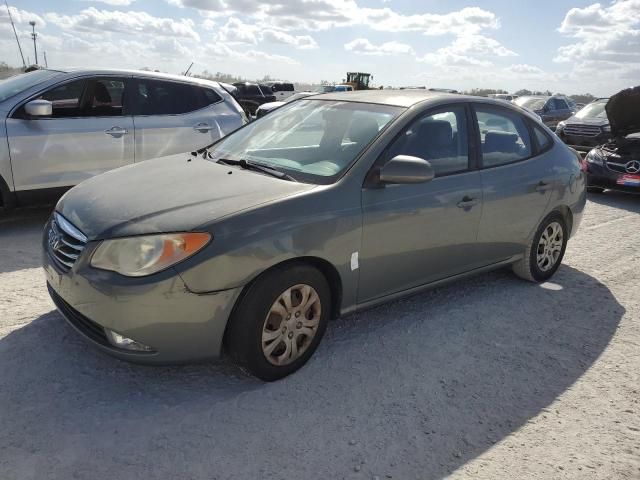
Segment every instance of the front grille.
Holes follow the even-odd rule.
[[[599,135],[603,132],[599,126],[580,124],[566,124],[563,129],[563,133],[569,136],[573,136],[594,137]]]
[[[52,288],[48,283],[47,285],[48,291],[55,305],[69,322],[80,332],[92,340],[102,345],[112,347],[108,340],[103,327],[84,316],[63,300]]]
[[[609,162],[606,162],[607,167],[611,170],[622,173],[627,173],[626,168],[626,163],[622,163],[607,161]]]
[[[87,240],[86,236],[75,227],[66,219],[55,211],[52,219],[51,219],[47,233],[47,249],[50,256],[62,271],[67,272],[71,269],[78,258],[86,246]]]

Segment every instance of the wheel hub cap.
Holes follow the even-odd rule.
[[[538,245],[536,258],[539,269],[544,272],[548,271],[555,267],[562,252],[564,240],[564,234],[562,226],[557,222],[552,222],[545,228],[540,237]]]
[[[308,348],[316,334],[321,316],[321,304],[319,296],[314,288],[305,284],[298,284],[286,290],[273,303],[265,319],[262,334],[262,349],[266,359],[273,365],[282,366],[292,363],[302,355]]]

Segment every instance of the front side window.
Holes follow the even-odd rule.
[[[41,95],[38,99],[49,100],[52,104],[52,113],[51,118],[77,117],[81,116],[81,103],[84,90],[87,82],[83,79],[74,81],[57,86]]]
[[[134,115],[171,115],[187,113],[201,108],[197,96],[197,91],[194,85],[184,83],[155,80],[139,79],[134,89]]]
[[[311,100],[301,100],[286,105],[230,135],[214,145],[209,151],[211,159],[247,160],[284,171],[299,181],[322,184],[331,183],[348,168],[364,149],[390,121],[402,112],[405,108],[363,103]]]
[[[530,136],[525,120],[520,114],[503,109],[492,107],[477,105],[475,109],[480,137],[482,157],[482,164],[486,168],[510,163],[530,157],[532,153]]]
[[[436,177],[469,170],[467,119],[464,105],[448,107],[420,118],[394,140],[385,157],[388,160],[398,155],[408,155],[428,160],[434,169]]]
[[[124,94],[125,84],[124,79],[118,79],[101,78],[88,81],[87,97],[82,109],[82,116],[98,117],[99,116],[119,116],[123,114],[123,105],[122,101]]]

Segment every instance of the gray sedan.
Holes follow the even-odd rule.
[[[291,103],[233,133],[193,157],[178,162],[158,160],[152,169],[134,165],[95,177],[70,190],[58,204],[43,234],[44,264],[49,291],[58,308],[76,330],[104,351],[123,359],[147,363],[172,363],[212,358],[226,352],[248,371],[267,382],[286,376],[304,365],[315,351],[330,319],[473,274],[510,265],[521,278],[536,282],[548,280],[560,266],[569,237],[578,230],[586,200],[584,168],[578,157],[530,113],[501,101],[426,91],[362,91],[323,95]]]

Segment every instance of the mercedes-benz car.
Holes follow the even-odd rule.
[[[608,142],[612,137],[609,122],[605,108],[609,99],[607,98],[600,98],[588,104],[581,109],[574,115],[566,120],[559,122],[556,128],[556,134],[567,144],[578,151],[587,152],[593,148]]]
[[[174,363],[219,357],[224,351],[248,372],[266,381],[280,379],[305,365],[316,349],[331,319],[474,274],[508,266],[519,276],[534,283],[548,280],[559,269],[569,237],[578,230],[586,200],[584,169],[578,156],[530,113],[499,100],[435,92],[375,90],[325,94],[295,101],[244,127],[182,162],[157,160],[152,170],[136,165],[91,178],[68,192],[58,203],[43,236],[44,268],[49,291],[59,310],[82,336],[104,351],[123,359],[146,363]]]
[[[18,75],[0,82],[0,156],[0,206],[8,207],[55,200],[67,189],[94,175],[122,166],[199,149],[242,126],[247,120],[240,106],[225,89],[215,82],[189,77],[134,70],[89,70],[85,69],[53,70],[41,69]]]
[[[640,193],[640,86],[626,89],[611,97],[605,107],[607,117],[611,132],[611,140],[591,150],[586,156],[586,164],[588,172],[588,190],[595,193],[601,193],[606,189],[610,189],[636,193]]]

